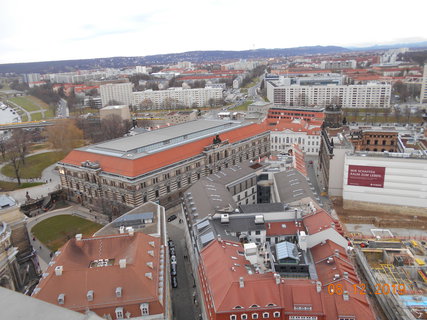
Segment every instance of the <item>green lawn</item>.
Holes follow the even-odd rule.
[[[43,119],[42,113],[40,112],[38,113],[32,113],[31,116],[31,120],[34,121],[38,121]]]
[[[41,109],[42,108],[31,99],[27,96],[22,96],[24,97],[14,97],[9,100],[20,106],[29,112],[33,111],[37,111]]]
[[[44,184],[44,183],[39,182],[33,183],[22,183],[20,186],[16,183],[12,182],[0,181],[0,190],[1,192],[14,191],[14,190],[27,188]]]
[[[76,216],[66,215],[59,215],[44,220],[33,227],[31,231],[35,236],[39,240],[51,250],[56,251],[70,239],[80,233],[86,236],[91,236],[103,226],[101,225]]]
[[[34,178],[41,177],[41,174],[44,169],[65,157],[65,154],[61,152],[48,152],[26,157],[25,165],[21,169],[21,173],[20,178]],[[8,164],[2,168],[1,172],[5,175],[11,177],[15,177],[14,169],[12,165]]]
[[[253,101],[251,100],[249,100],[240,105],[234,108],[228,110],[237,111],[247,111],[249,105],[253,103]]]

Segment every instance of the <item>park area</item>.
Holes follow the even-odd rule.
[[[54,114],[51,106],[50,106],[41,100],[33,96],[22,96],[20,97],[15,97],[10,99],[10,101],[18,105],[25,110],[31,114],[31,120],[34,121],[54,117]]]
[[[91,236],[103,226],[101,225],[79,217],[71,215],[59,215],[44,220],[40,222],[31,229],[32,234],[52,251],[56,251],[57,250],[76,234],[83,234],[83,236]]]
[[[64,158],[66,154],[62,152],[45,152],[34,155],[31,155],[25,158],[25,164],[22,164],[20,170],[20,178],[25,179],[29,179],[40,178],[44,169],[53,164]],[[11,164],[7,164],[1,169],[1,173],[6,176],[13,178],[16,178],[14,168]]]

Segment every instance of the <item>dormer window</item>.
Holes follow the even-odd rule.
[[[249,307],[251,308],[259,308],[260,306],[256,304],[254,304]]]
[[[123,307],[117,307],[115,310],[117,320],[118,319],[122,319],[124,318]]]
[[[234,309],[243,309],[243,307],[238,305],[239,306],[235,306]]]
[[[149,315],[149,304],[147,303],[144,303],[140,304],[141,315]]]

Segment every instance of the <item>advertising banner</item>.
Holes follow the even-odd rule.
[[[349,165],[348,170],[348,185],[382,188],[384,187],[385,167],[362,166],[356,165]]]

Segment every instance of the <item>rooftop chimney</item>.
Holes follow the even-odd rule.
[[[133,227],[127,227],[126,230],[129,234],[129,236],[133,236],[134,235],[134,231]]]
[[[316,292],[319,293],[321,292],[322,287],[322,283],[320,281],[316,281]]]
[[[120,258],[119,263],[120,268],[126,268],[126,259],[121,259]]]
[[[244,279],[245,278],[241,277],[239,279],[239,286],[240,288],[244,288]]]
[[[59,293],[57,300],[58,300],[58,304],[63,305],[65,301],[65,294],[61,293],[60,295]]]
[[[255,218],[255,224],[263,224],[264,222],[264,216],[262,215],[256,215]]]
[[[275,279],[275,282],[278,286],[280,284],[281,278],[279,274],[275,273],[274,275]]]
[[[122,297],[122,287],[117,287],[115,291],[116,297],[118,297],[118,298]]]
[[[93,301],[94,297],[94,292],[93,290],[89,290],[87,293],[87,300],[89,301]]]
[[[82,234],[76,234],[75,237],[76,241],[81,241],[82,239]]]
[[[125,232],[125,227],[124,226],[120,226],[119,231],[120,234],[124,234]]]
[[[225,223],[223,224],[229,223],[229,214],[221,214],[221,223]]]
[[[55,272],[56,276],[61,276],[63,271],[63,266],[58,266],[56,267],[55,268]]]

